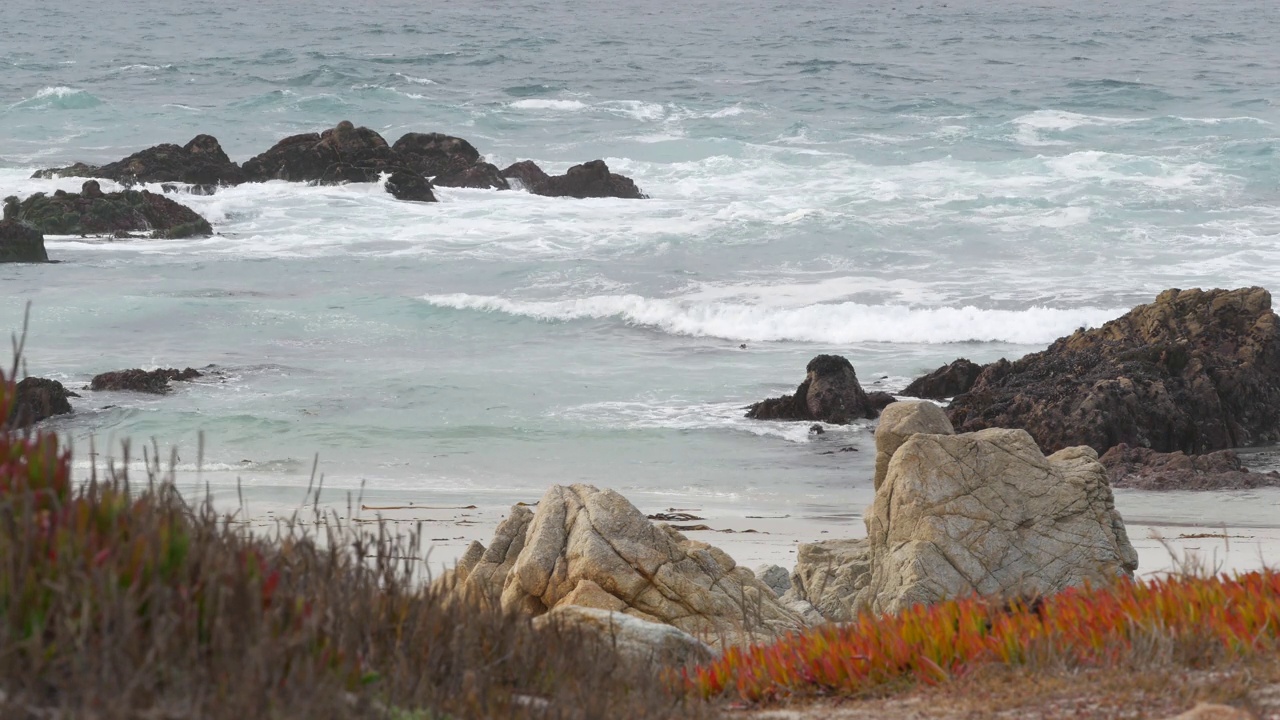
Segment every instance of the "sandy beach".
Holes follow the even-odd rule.
[[[1192,566],[1232,574],[1280,564],[1280,489],[1220,492],[1167,492],[1116,491],[1117,504],[1140,559],[1138,578],[1152,578]],[[302,490],[296,493],[298,500],[290,502],[278,493],[263,497],[248,493],[245,498],[250,526],[261,533],[295,514],[309,524],[319,510],[323,516],[365,525],[385,520],[393,532],[409,533],[420,527],[428,566],[433,576],[451,567],[474,540],[488,545],[498,523],[510,512],[511,503],[490,500],[460,501],[458,497],[424,493],[366,490],[363,498],[336,490],[317,504],[301,505]],[[766,509],[704,504],[675,507],[650,498],[629,498],[645,514],[686,513],[693,518],[670,522],[687,536],[717,546],[747,568],[775,565],[793,568],[797,545],[831,539],[866,537],[862,511],[871,500],[869,491],[865,503],[856,507],[814,507],[812,512],[777,514]],[[226,490],[213,492],[216,507],[237,513],[238,495]],[[536,503],[539,497],[533,496],[517,502]]]

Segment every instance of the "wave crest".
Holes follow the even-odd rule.
[[[1083,326],[1092,327],[1123,314],[1126,310],[1092,308],[1060,309],[1037,306],[1021,310],[981,309],[973,306],[917,308],[901,305],[869,305],[855,302],[825,303],[786,308],[723,302],[691,302],[678,299],[657,299],[634,295],[602,295],[568,300],[524,301],[463,293],[425,296],[421,299],[437,307],[500,313],[553,322],[593,319],[617,319],[631,325],[656,329],[669,334],[756,342],[787,341],[838,344],[871,342],[936,344],[964,342],[1001,342],[1032,345],[1048,343]]]

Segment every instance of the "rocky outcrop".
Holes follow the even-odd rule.
[[[412,170],[378,133],[366,127],[357,127],[348,121],[344,121],[320,134],[310,133],[291,136],[282,140],[267,151],[245,162],[243,168],[246,178],[251,181],[281,180],[325,184],[338,184],[348,182],[376,182],[383,173],[393,173],[399,170]]]
[[[806,367],[807,376],[794,394],[761,401],[749,407],[746,416],[753,419],[815,421],[837,424],[847,424],[858,419],[875,418],[878,413],[859,383],[852,364],[842,356],[820,355],[812,359]]]
[[[131,369],[102,373],[92,378],[89,389],[93,391],[129,391],[156,394],[164,394],[172,391],[171,381],[187,381],[203,376],[200,372],[191,368],[180,370],[173,368],[162,368],[150,371]]]
[[[519,162],[503,170],[481,160],[480,152],[465,139],[437,133],[406,133],[392,145],[372,129],[344,121],[320,133],[305,133],[287,137],[240,166],[230,160],[214,136],[199,135],[184,146],[161,144],[100,167],[83,163],[37,171],[32,177],[48,179],[75,176],[112,179],[128,185],[136,183],[164,183],[166,192],[180,189],[172,183],[186,183],[198,194],[211,194],[220,186],[276,180],[325,184],[376,182],[389,174],[392,178],[385,187],[397,199],[433,202],[432,186],[509,190],[511,177],[531,193],[559,197],[592,198],[606,197],[645,198],[631,179],[611,172],[602,159],[574,166],[563,175],[549,176],[530,161]]]
[[[619,612],[577,605],[561,605],[532,620],[535,631],[541,633],[573,633],[580,642],[596,643],[598,647],[616,652],[623,661],[645,665],[678,666],[708,662],[715,656],[710,647],[691,635],[671,625],[647,621]]]
[[[888,406],[899,401],[892,394],[883,391],[867,392],[868,405],[870,409],[878,415],[882,411]]]
[[[406,168],[421,175],[437,179],[437,185],[440,177],[465,170],[480,162],[480,154],[477,149],[464,139],[439,133],[406,133],[391,148],[402,160]]]
[[[37,228],[15,219],[11,219],[7,218],[0,222],[0,263],[40,263],[49,261],[43,235]]]
[[[1109,449],[1099,460],[1106,469],[1112,486],[1145,490],[1198,490],[1247,489],[1268,486],[1280,486],[1280,474],[1274,471],[1263,473],[1249,472],[1233,450],[1223,450],[1201,455],[1187,455],[1181,451],[1162,453],[1149,449],[1122,444]]]
[[[489,163],[478,163],[466,168],[437,176],[434,181],[436,185],[450,187],[505,190],[509,189],[509,184],[497,167]]]
[[[493,546],[482,551],[473,547],[451,576],[443,580],[458,596],[480,600],[496,598],[504,609],[538,616],[560,606],[580,605],[671,625],[693,635],[733,644],[770,637],[800,628],[804,621],[781,604],[771,589],[716,547],[688,539],[668,525],[655,525],[621,495],[587,485],[552,486],[538,503],[536,514],[518,505],[496,531]]]
[[[594,160],[589,162],[573,166],[563,175],[549,177],[540,187],[535,190],[536,194],[558,197],[589,198],[603,198],[608,197],[630,199],[642,199],[647,198],[630,178],[611,172],[603,160]]]
[[[920,398],[941,400],[950,398],[969,391],[983,368],[979,365],[964,358],[960,358],[949,364],[943,366],[932,372],[913,381],[902,391],[902,395]]]
[[[834,622],[855,621],[861,608],[857,603],[859,595],[864,593],[871,577],[870,548],[867,539],[839,539],[798,546],[796,565],[791,575],[791,590],[783,598],[784,602],[792,600],[804,600],[811,604],[824,619]]]
[[[976,593],[985,596],[1034,596],[1050,594],[1089,581],[1102,583],[1120,575],[1132,575],[1138,560],[1115,506],[1105,470],[1090,447],[1068,448],[1045,458],[1030,435],[1021,430],[987,429],[972,434],[911,434],[894,453],[866,520],[870,552],[870,579],[852,605],[878,612],[898,612],[908,607]]]
[[[611,197],[629,199],[646,199],[631,178],[611,172],[604,160],[596,160],[570,167],[564,175],[550,176],[532,161],[520,161],[501,171],[504,177],[517,180],[524,189],[533,194],[554,197],[595,198]]]
[[[755,573],[756,577],[771,589],[780,597],[791,589],[790,573],[784,568],[778,565],[761,565],[756,568]]]
[[[5,199],[4,219],[25,222],[45,234],[70,235],[98,235],[150,231],[155,237],[176,238],[212,235],[212,228],[206,220],[193,210],[162,195],[149,192],[128,190],[104,194],[97,181],[91,180],[83,184],[81,194],[69,193],[59,190],[52,195],[36,193],[21,201],[14,197]]]
[[[890,460],[899,447],[911,436],[918,433],[953,435],[954,431],[944,411],[934,403],[918,401],[914,402],[901,402],[885,409],[880,418],[875,435],[876,455],[873,487],[878,490],[887,474]]]
[[[68,177],[83,177],[87,178],[98,177],[99,166],[78,162],[72,165],[58,168],[51,168],[38,170],[32,175],[32,179],[54,179]]]
[[[23,428],[57,415],[68,414],[73,411],[68,398],[79,396],[69,391],[59,382],[42,378],[28,377],[16,384],[16,394],[10,407],[6,423],[9,428]]]
[[[117,161],[92,170],[92,177],[111,179],[125,184],[142,183],[166,183],[177,182],[205,186],[236,185],[245,182],[246,176],[240,167],[229,159],[216,138],[202,133],[183,146],[172,144],[163,144],[146,149]]]
[[[432,184],[424,177],[416,173],[407,171],[396,171],[389,176],[385,185],[387,192],[399,200],[419,202],[437,202],[433,191]]]
[[[534,194],[538,194],[535,189],[541,187],[549,178],[548,174],[532,161],[525,160],[515,163],[502,170],[501,174],[507,179],[517,181],[519,188]]]
[[[954,399],[948,415],[958,430],[969,431],[990,427],[1024,427],[1047,452],[1084,444],[1101,453],[1121,443],[1167,452],[1201,453],[1280,440],[1280,319],[1273,311],[1269,292],[1256,287],[1233,290],[1170,290],[1101,327],[1059,339],[1046,350],[1012,362],[1002,360],[985,367],[970,391]]]

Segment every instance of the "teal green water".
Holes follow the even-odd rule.
[[[651,201],[571,200],[442,188],[438,205],[399,204],[375,186],[316,187],[271,183],[182,198],[214,223],[217,238],[176,241],[49,240],[57,266],[0,266],[2,327],[17,328],[25,301],[33,303],[28,370],[78,386],[99,371],[134,366],[215,365],[220,374],[161,398],[85,393],[74,417],[53,423],[83,446],[155,438],[193,468],[200,432],[215,481],[276,493],[304,485],[316,452],[329,487],[527,501],[550,482],[586,481],[618,488],[652,505],[698,501],[819,513],[863,505],[870,492],[870,435],[860,426],[809,437],[806,424],[760,424],[740,417],[744,404],[795,387],[810,356],[827,351],[850,356],[868,388],[898,390],[913,376],[962,355],[982,362],[1035,350],[1078,326],[1099,323],[1169,287],[1276,285],[1280,258],[1280,176],[1276,169],[1280,28],[1275,3],[1101,2],[1067,7],[1025,2],[870,2],[838,9],[820,2],[694,2],[449,4],[332,2],[313,7],[275,0],[243,5],[146,0],[115,8],[13,1],[0,40],[0,194],[77,188],[78,182],[27,180],[34,167],[116,159],[143,147],[211,132],[241,162],[286,135],[351,119],[394,139],[407,130],[463,135],[498,165],[530,157],[554,171],[597,156],[636,180]]]

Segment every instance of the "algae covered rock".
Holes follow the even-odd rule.
[[[20,201],[15,198],[7,199],[4,210],[4,219],[24,222],[47,235],[105,235],[151,231],[155,237],[180,238],[211,235],[213,231],[208,221],[193,210],[162,195],[145,191],[126,190],[104,194],[96,180],[84,182],[81,193],[67,193],[60,190],[50,195],[36,193]]]
[[[1087,444],[1100,454],[1121,443],[1166,452],[1197,453],[1280,441],[1280,318],[1273,312],[1271,294],[1259,287],[1230,290],[1166,290],[1153,301],[1097,328],[1079,331],[1054,343],[1047,349],[1012,362],[1002,360],[985,367],[969,391],[955,399],[948,413],[958,432],[993,427],[1024,427],[1046,452]]]
[[[146,149],[115,162],[93,169],[91,176],[115,180],[126,184],[179,182],[202,186],[236,185],[245,182],[246,176],[242,169],[229,159],[216,138],[202,133],[184,145],[162,144]]]
[[[927,399],[941,400],[954,397],[969,391],[984,367],[964,358],[960,358],[932,372],[913,381],[902,391],[903,395]]]
[[[64,387],[60,382],[42,378],[28,377],[16,384],[16,394],[5,422],[11,428],[22,428],[57,415],[68,414],[73,411],[68,398],[78,396]]]
[[[0,263],[40,263],[50,261],[45,247],[43,233],[37,228],[16,219],[9,219],[7,212],[6,219],[0,222]]]
[[[748,408],[746,417],[763,420],[784,420],[817,421],[839,424],[847,424],[855,420],[877,417],[878,410],[859,383],[852,364],[844,357],[832,355],[820,355],[813,358],[806,367],[806,377],[794,394],[761,401]]]
[[[203,376],[200,372],[191,368],[180,370],[173,368],[162,368],[150,371],[132,369],[102,373],[92,378],[89,389],[93,391],[129,391],[153,394],[165,394],[172,391],[170,381],[188,381]]]

